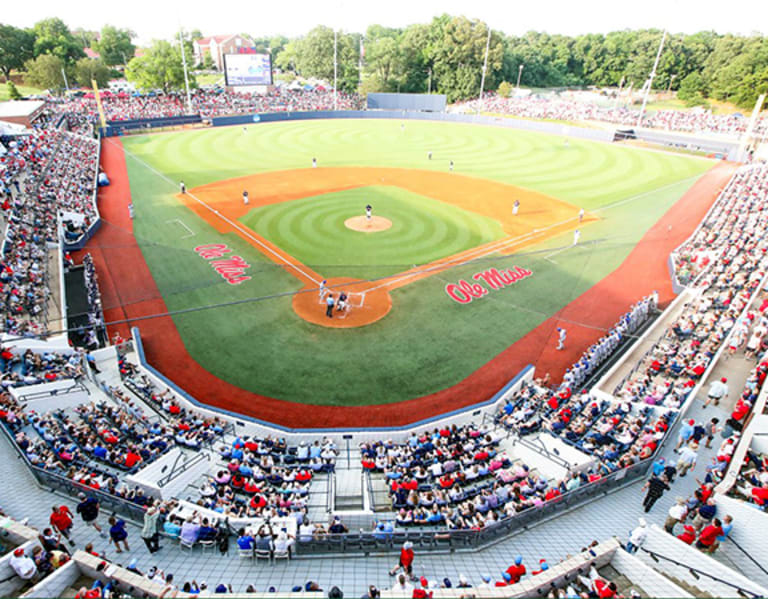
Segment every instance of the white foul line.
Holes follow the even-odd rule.
[[[270,248],[260,240],[254,237],[248,229],[243,228],[240,224],[233,221],[226,217],[198,198],[190,192],[186,192],[187,195],[228,224],[239,231],[266,251],[273,255],[290,267],[299,272],[312,282],[319,285],[320,281],[309,275],[296,265],[288,261],[281,255]],[[135,160],[175,187],[176,183],[164,174],[160,172],[128,150],[123,147],[123,151]]]

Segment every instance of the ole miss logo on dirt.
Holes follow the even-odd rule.
[[[471,278],[478,283],[470,283],[464,280],[460,280],[457,284],[450,284],[446,285],[445,290],[449,297],[460,304],[467,304],[488,294],[488,289],[478,281],[483,281],[490,289],[495,290],[504,288],[532,275],[532,271],[518,266],[511,269],[500,269],[493,268],[474,274]]]
[[[199,246],[193,250],[206,260],[211,260],[210,264],[230,285],[237,285],[252,278],[249,276],[245,276],[245,270],[251,266],[243,260],[240,256],[230,256],[224,259],[214,260],[216,258],[222,258],[233,251],[223,244],[208,244]]]

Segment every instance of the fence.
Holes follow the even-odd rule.
[[[328,534],[320,538],[299,538],[295,548],[298,555],[309,555],[331,553],[361,553],[367,556],[371,553],[399,552],[404,541],[411,541],[416,549],[427,550],[446,550],[451,551],[474,550],[526,529],[554,516],[559,512],[573,508],[643,478],[653,462],[653,456],[630,467],[617,471],[546,502],[540,507],[526,509],[514,515],[503,518],[499,522],[479,530],[456,530],[432,527],[421,530],[415,525],[406,530],[390,533],[367,531],[342,534]]]

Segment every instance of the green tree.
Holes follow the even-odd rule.
[[[687,102],[693,99],[703,99],[706,89],[705,83],[701,74],[697,72],[693,72],[689,74],[681,81],[677,95],[678,98],[686,102]]]
[[[20,100],[22,97],[17,88],[12,80],[8,80],[6,84],[7,85],[8,93],[10,100]]]
[[[400,55],[400,47],[398,35],[374,38],[365,45],[365,71],[377,84],[377,91],[396,91],[399,85],[399,76],[401,71],[402,59]]]
[[[153,43],[143,56],[132,59],[126,67],[125,73],[127,80],[133,83],[140,89],[144,90],[161,89],[166,92],[184,88],[184,75],[180,49],[178,45],[174,46],[167,41],[161,40]],[[190,86],[195,86],[194,76],[190,73]]]
[[[216,66],[212,58],[210,50],[206,50],[203,56],[203,60],[200,66],[201,66],[203,70],[216,70]]]
[[[99,52],[100,56],[104,63],[109,66],[124,65],[134,56],[135,46],[132,41],[136,34],[127,29],[119,29],[110,25],[105,25],[102,29],[99,41],[93,44],[94,49]]]
[[[28,60],[25,64],[25,68],[27,72],[26,81],[37,87],[54,90],[59,90],[65,88],[65,82],[63,74],[65,67],[65,62],[58,56],[51,54],[43,54],[34,59]]]
[[[25,62],[33,57],[34,53],[34,45],[35,41],[34,34],[29,31],[8,25],[0,25],[0,70],[8,81],[12,70],[22,70]]]
[[[297,73],[305,77],[312,77],[321,79],[332,84],[334,71],[334,31],[327,26],[317,26],[305,36],[295,41],[295,52],[292,56]],[[338,68],[337,73],[339,90],[352,91],[358,88],[359,78],[359,34],[337,33],[337,58]]]
[[[498,87],[497,92],[498,95],[504,97],[510,97],[512,93],[515,88],[512,84],[504,80]]]
[[[450,102],[478,95],[481,79],[488,33],[487,24],[477,20],[470,20],[465,17],[454,17],[446,23],[432,21],[437,30],[442,32],[441,43],[434,45],[430,51],[438,90],[446,95]],[[485,82],[487,88],[496,88],[503,61],[503,42],[500,34],[492,32],[488,57],[488,69]]]
[[[111,78],[111,70],[101,59],[95,59],[83,58],[78,61],[74,68],[75,79],[80,86],[85,87],[90,87],[94,79],[100,88],[106,86]]]
[[[49,18],[36,23],[33,29],[36,37],[34,47],[35,57],[44,54],[51,54],[56,56],[66,63],[71,64],[85,55],[81,41],[74,37],[67,26],[60,18]]]

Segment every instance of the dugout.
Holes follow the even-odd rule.
[[[431,112],[444,112],[446,107],[446,96],[442,94],[417,94],[395,93],[369,93],[367,96],[367,109],[372,110],[397,110]]]

